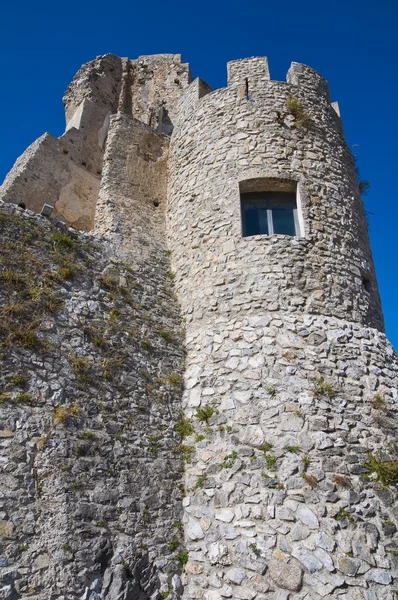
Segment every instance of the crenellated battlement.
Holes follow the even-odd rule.
[[[285,82],[270,79],[268,59],[264,57],[253,57],[231,61],[227,63],[228,83],[227,87],[213,90],[202,80],[194,80],[187,88],[180,99],[177,119],[183,121],[189,113],[210,107],[210,111],[214,110],[214,105],[223,106],[230,106],[231,102],[263,102],[267,94],[274,96],[276,110],[283,113],[285,100],[290,95],[295,96],[312,108],[307,110],[317,111],[321,109],[329,111],[330,107],[334,108],[336,114],[340,116],[337,103],[331,104],[328,83],[322,76],[313,69],[303,64],[293,62],[288,70]],[[250,113],[250,103],[247,107]]]

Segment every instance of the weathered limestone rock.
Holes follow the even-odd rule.
[[[276,585],[291,591],[297,591],[301,590],[303,573],[302,569],[293,563],[286,563],[274,560],[271,560],[269,567],[269,575]]]

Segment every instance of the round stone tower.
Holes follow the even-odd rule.
[[[392,599],[397,588],[396,489],[398,474],[396,434],[397,358],[383,333],[383,319],[354,160],[345,141],[337,105],[331,105],[327,82],[310,67],[293,63],[284,82],[270,81],[266,58],[250,58],[228,64],[228,87],[213,92],[200,80],[192,81],[181,100],[171,139],[168,196],[168,233],[179,298],[187,329],[185,416],[191,423],[181,449],[187,461],[184,523],[188,556],[184,598],[263,600],[338,598],[346,600]]]

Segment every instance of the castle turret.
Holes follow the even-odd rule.
[[[187,329],[187,354],[184,411],[196,428],[191,440],[194,450],[186,469],[185,526],[188,552],[186,599],[219,600],[223,598],[388,598],[396,570],[394,545],[385,523],[395,521],[394,492],[383,486],[382,468],[397,470],[395,443],[388,431],[396,402],[396,361],[383,333],[383,320],[361,197],[353,158],[344,138],[340,117],[330,102],[327,82],[311,68],[293,62],[285,82],[271,81],[265,57],[232,61],[228,66],[228,87],[210,93],[199,80],[192,83],[183,99],[170,144],[170,176],[168,192],[168,233],[179,298]]]

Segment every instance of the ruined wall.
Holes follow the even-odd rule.
[[[138,270],[125,252],[122,259],[108,241],[81,234],[77,235],[21,209],[1,204],[0,221],[2,245],[0,251],[0,337],[2,366],[0,381],[0,598],[10,600],[29,597],[33,600],[158,598],[158,591],[180,590],[181,555],[181,468],[180,436],[174,431],[179,418],[183,360],[181,323],[170,280],[168,258],[164,253]]]
[[[131,116],[161,133],[171,135],[176,114],[177,101],[191,80],[189,65],[181,63],[181,56],[168,54],[140,57],[136,60],[122,59],[109,53],[83,65],[68,88],[63,99],[66,113],[66,131],[59,139],[47,133],[33,143],[16,162],[0,189],[0,200],[21,205],[40,214],[44,203],[54,207],[52,216],[77,229],[89,230],[93,229],[102,171],[103,158],[111,115],[117,112]]]
[[[119,114],[112,117],[104,163],[103,174],[97,207],[95,231],[108,237],[117,248],[119,254],[131,250],[135,261],[148,263],[164,255],[166,249],[165,216],[167,183],[168,137],[158,133],[139,121],[126,115]]]
[[[162,54],[158,55],[140,56],[135,61],[131,61],[131,67],[132,71],[131,104],[132,115],[138,119],[163,133],[170,134],[173,128],[173,124],[177,116],[177,110],[178,102],[183,92],[191,82],[191,75],[189,65],[181,62],[181,55]]]
[[[376,470],[397,469],[397,356],[382,334],[383,322],[364,214],[352,159],[344,140],[340,120],[330,103],[326,82],[309,67],[293,64],[288,74],[288,83],[270,81],[266,59],[258,58],[229,63],[229,87],[209,94],[200,82],[193,82],[180,104],[181,119],[176,122],[170,146],[170,176],[168,192],[168,234],[179,299],[187,325],[184,412],[193,428],[185,442],[190,448],[190,462],[186,468],[185,527],[189,561],[186,567],[184,598],[272,600],[335,598],[372,600],[392,598],[397,585],[396,508],[396,475],[387,482]],[[302,237],[268,236],[242,237],[239,184],[245,182],[245,191],[261,189],[262,181],[271,178],[274,183],[296,181],[302,206]],[[290,96],[299,99],[309,120],[301,125],[285,103]]]
[[[58,139],[47,133],[31,145],[17,161],[0,188],[0,200],[22,205],[31,210],[40,213],[44,203],[54,207],[52,216],[78,229],[88,230],[93,228],[96,202],[98,195],[102,166],[104,146],[111,113],[116,111],[121,85],[122,68],[121,59],[113,55],[105,55],[86,65],[79,71],[68,88],[64,98],[67,125],[65,133]]]

